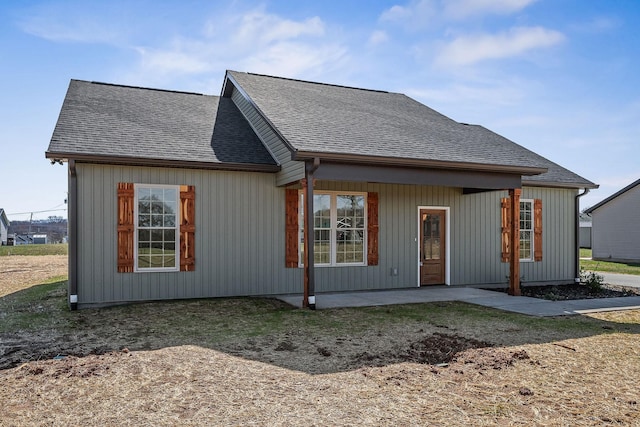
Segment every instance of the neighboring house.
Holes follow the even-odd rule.
[[[640,179],[631,184],[585,211],[592,215],[592,258],[598,260],[608,260],[622,262],[633,262],[640,263],[640,214]]]
[[[579,240],[580,248],[591,248],[592,222],[591,216],[585,213],[580,213],[579,220]]]
[[[47,244],[47,235],[45,234],[35,234],[32,236],[33,244]]]
[[[30,236],[26,234],[14,234],[13,237],[13,244],[14,246],[23,245],[33,244],[33,238]]]
[[[314,307],[316,292],[402,288],[435,284],[458,285],[509,283],[510,292],[518,296],[520,282],[573,282],[578,275],[578,189],[597,188],[595,184],[483,127],[458,123],[402,94],[227,71],[220,97],[72,80],[45,157],[69,163],[69,291],[71,308],[150,300],[304,293],[304,304]]]
[[[3,208],[0,208],[0,245],[2,246],[7,245],[8,234],[8,230],[10,223]]]

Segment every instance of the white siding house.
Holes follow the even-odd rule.
[[[640,179],[585,211],[592,215],[592,255],[595,260],[608,260],[622,262],[633,262],[640,263]]]
[[[9,223],[8,219],[5,212],[4,213],[4,209],[0,208],[0,245],[7,245],[7,239]]]

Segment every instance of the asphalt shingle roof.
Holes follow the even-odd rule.
[[[47,157],[52,158],[57,154],[105,157],[116,157],[126,159],[140,159],[219,164],[250,164],[275,166],[275,162],[231,100],[215,96],[141,88],[72,80],[48,149]]]
[[[450,163],[476,164],[522,168],[549,168],[546,173],[525,178],[531,182],[550,183],[579,187],[596,185],[591,182],[515,143],[483,127],[459,123],[402,94],[309,82],[233,71],[228,73],[292,147],[296,151],[326,154],[375,156],[388,159],[409,159]]]
[[[585,210],[585,213],[590,214],[594,212],[595,210],[599,208],[620,196],[630,190],[631,190],[640,184],[640,179],[637,180],[608,197],[604,199],[595,205]]]

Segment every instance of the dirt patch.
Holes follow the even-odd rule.
[[[640,369],[640,310],[558,318],[534,318],[461,303],[445,303],[312,311],[295,310],[273,299],[217,299],[144,304],[71,312],[65,308],[64,284],[47,285],[24,300],[22,288],[0,299],[4,320],[17,326],[0,334],[0,401],[4,402],[0,425],[186,425],[365,425],[640,425],[640,405],[637,397]]]
[[[640,366],[627,363],[638,356],[639,340],[610,336],[600,336],[562,342],[573,351],[549,343],[514,347],[468,349],[456,355],[448,364],[439,366],[406,362],[380,366],[367,366],[350,371],[319,375],[311,375],[197,346],[172,347],[154,351],[112,352],[102,355],[33,362],[10,370],[0,371],[0,398],[3,402],[3,421],[9,425],[179,425],[359,425],[366,426],[389,425],[639,425],[640,407],[637,397],[637,381],[640,377]],[[593,353],[592,348],[607,349],[607,355]]]
[[[526,296],[531,297],[556,301],[561,300],[569,300],[619,297],[640,296],[640,288],[628,287],[618,285],[604,284],[600,290],[593,290],[583,284],[568,284],[564,285],[528,286],[521,286],[522,296]],[[509,288],[492,288],[487,290],[507,292]]]

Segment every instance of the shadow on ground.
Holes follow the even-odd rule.
[[[545,343],[619,332],[640,334],[640,324],[598,320],[587,316],[566,316],[554,318],[538,318],[457,302],[445,302],[374,307],[330,309],[318,311],[296,309],[275,299],[259,298],[227,298],[147,303],[71,312],[66,306],[66,281],[51,284],[39,285],[0,298],[0,369],[11,368],[26,362],[68,356],[82,356],[118,351],[152,350],[183,345],[196,345],[302,372],[317,374],[349,371],[368,366],[383,366],[406,361],[436,365],[449,362],[464,350],[497,346],[513,347],[519,345]]]

